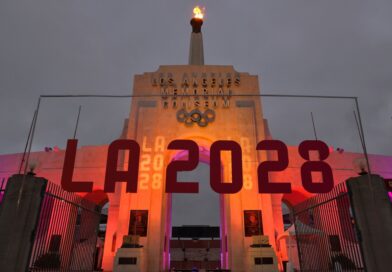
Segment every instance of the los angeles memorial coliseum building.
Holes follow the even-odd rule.
[[[233,271],[270,271],[283,270],[289,261],[294,268],[298,262],[290,251],[287,238],[281,239],[287,231],[282,210],[282,202],[291,208],[313,196],[302,187],[300,169],[304,161],[298,152],[298,146],[289,146],[289,166],[283,172],[270,172],[270,181],[291,181],[292,192],[285,194],[258,194],[257,167],[262,161],[274,159],[274,152],[256,152],[256,144],[263,140],[275,138],[268,129],[268,121],[264,117],[258,76],[236,71],[232,66],[204,65],[203,46],[201,27],[203,22],[202,18],[193,18],[189,60],[189,65],[162,65],[157,71],[136,75],[134,79],[132,104],[122,132],[118,131],[120,138],[135,139],[141,146],[138,193],[125,193],[126,183],[117,183],[115,193],[104,193],[104,185],[108,145],[80,146],[77,150],[73,181],[94,181],[93,193],[79,194],[84,199],[94,202],[99,207],[108,206],[106,231],[96,254],[95,266],[106,271],[124,271],[118,266],[137,267],[125,271],[166,271],[177,269],[207,269],[218,268]],[[198,143],[201,161],[209,164],[210,145],[217,140],[233,140],[240,143],[242,149],[244,186],[241,191],[235,194],[220,195],[220,225],[218,229],[208,229],[204,243],[200,234],[199,239],[181,240],[183,229],[176,229],[176,236],[172,232],[172,195],[165,193],[165,170],[169,162],[186,158],[186,153],[167,149],[168,143],[176,139],[190,139]],[[60,184],[64,159],[65,150],[61,149],[55,152],[31,152],[30,160],[40,161],[40,165],[34,170],[37,176],[42,177],[55,184]],[[358,174],[352,163],[364,154],[332,151],[326,161],[332,167],[335,186]],[[18,171],[22,154],[0,155],[0,179],[7,179]],[[372,172],[386,178],[392,178],[392,157],[369,155]],[[221,154],[223,181],[231,181],[230,156]],[[61,236],[73,231],[68,226],[72,226],[66,213],[61,218],[65,228],[52,231],[53,235]],[[140,236],[134,247],[124,247],[123,237],[136,234]],[[194,241],[195,246],[214,253],[198,259],[190,241]],[[52,241],[51,246],[59,251],[65,248],[66,239],[58,239],[57,243]],[[118,167],[126,169],[128,163],[127,156],[122,156]],[[336,223],[332,229],[337,233],[342,231],[343,227]],[[350,241],[342,236],[340,244],[350,245]],[[261,265],[270,266],[269,270],[254,270]],[[78,239],[79,246],[73,246],[72,251],[80,250],[82,242]],[[51,229],[52,219],[46,223],[47,229]],[[309,230],[317,228],[307,222],[301,222],[309,225]],[[61,258],[59,266],[66,262]],[[190,239],[197,234],[188,234]]]

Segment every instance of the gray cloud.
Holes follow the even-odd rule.
[[[0,109],[2,130],[1,153],[16,152],[21,150],[38,94],[79,93],[97,93],[130,94],[134,74],[155,70],[159,64],[177,64],[186,63],[190,29],[188,22],[194,1],[50,1],[46,0],[28,1],[5,1],[0,2],[0,88],[1,96]],[[390,141],[392,134],[391,105],[392,37],[389,27],[392,22],[390,15],[392,4],[388,1],[374,1],[370,3],[355,0],[341,1],[217,1],[200,2],[208,8],[204,30],[206,62],[210,64],[233,64],[237,70],[260,75],[264,93],[291,93],[359,96],[369,148],[372,153],[392,154]],[[60,102],[44,101],[34,147],[39,149],[50,144],[64,145],[64,136],[71,130],[77,104],[90,103],[83,111],[80,136],[86,143],[97,144],[118,135],[122,125],[122,117],[127,117],[128,107],[122,106],[129,101],[100,101],[94,106],[92,101],[75,101],[65,100]],[[295,144],[307,135],[309,128],[309,114],[311,107],[315,108],[319,129],[325,131],[324,136],[334,144],[358,150],[354,135],[345,143],[346,133],[352,134],[357,130],[349,116],[353,106],[330,100],[320,112],[318,101],[312,101],[305,110],[300,110],[304,102],[270,99],[264,99],[265,115],[269,118],[273,135]],[[96,129],[104,124],[95,115],[102,111],[102,102],[107,105],[115,119],[105,115],[111,122],[104,125],[109,134],[97,134]],[[336,128],[339,124],[346,129],[337,138]],[[296,121],[296,127],[285,120],[288,116]],[[64,127],[54,126],[60,121],[64,122]],[[59,117],[53,118],[53,111],[58,113]]]
[[[359,96],[368,148],[371,153],[392,155],[392,41],[391,24],[392,1],[386,0],[365,1],[355,0],[294,0],[238,1],[230,0],[200,1],[165,0],[121,1],[71,0],[63,1],[41,0],[1,0],[0,5],[0,122],[1,129],[0,154],[22,151],[35,105],[40,94],[81,93],[95,93],[130,94],[134,74],[155,70],[161,64],[184,64],[187,60],[190,30],[189,21],[193,5],[197,2],[206,6],[207,12],[204,32],[206,64],[233,64],[237,70],[259,75],[263,93]],[[346,101],[308,101],[265,98],[262,103],[273,135],[291,144],[298,144],[301,140],[313,137],[309,111],[315,114],[319,136],[331,145],[343,147],[347,150],[361,151],[352,113],[353,104]],[[64,146],[66,138],[72,134],[78,105],[83,104],[79,135],[82,144],[105,144],[118,136],[129,111],[129,100],[70,100],[43,100],[33,148],[37,150],[54,145]]]

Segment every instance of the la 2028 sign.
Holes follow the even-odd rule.
[[[238,192],[242,189],[243,183],[242,154],[241,146],[237,142],[229,140],[220,140],[213,143],[210,148],[210,185],[215,192],[222,194],[233,194]],[[119,139],[111,143],[108,150],[105,179],[104,191],[110,193],[114,192],[116,182],[127,182],[127,192],[132,193],[137,192],[140,154],[140,146],[136,141],[127,139]],[[324,142],[317,140],[306,140],[299,145],[298,152],[305,161],[300,168],[302,183],[305,190],[312,193],[328,193],[334,186],[332,169],[325,161],[329,155],[329,148]],[[199,162],[199,148],[196,142],[189,140],[174,140],[168,144],[167,150],[181,150],[189,152],[187,160],[174,160],[169,163],[166,169],[166,193],[198,193],[198,182],[177,182],[177,172],[194,170]],[[261,162],[257,167],[259,193],[291,193],[291,184],[287,182],[273,183],[269,181],[269,172],[283,171],[288,167],[289,159],[287,147],[281,140],[263,140],[257,144],[256,150],[263,151],[276,151],[278,160]],[[78,139],[69,139],[67,145],[61,182],[63,189],[72,192],[91,192],[93,188],[93,182],[72,182]],[[231,153],[232,169],[232,183],[222,182],[221,161],[221,151],[227,151]],[[129,151],[129,160],[128,167],[124,172],[117,169],[119,151]],[[320,172],[322,176],[322,182],[312,182],[312,172]],[[310,151],[318,151],[318,160],[310,160]]]

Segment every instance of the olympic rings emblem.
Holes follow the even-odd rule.
[[[195,109],[188,113],[185,109],[181,109],[177,111],[177,119],[179,122],[183,122],[186,126],[191,126],[195,123],[196,123],[201,127],[206,127],[209,123],[214,121],[215,119],[215,113],[216,112],[211,109],[207,109],[203,114],[199,109]]]

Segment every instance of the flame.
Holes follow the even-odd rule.
[[[193,12],[194,15],[193,18],[203,19],[204,15],[204,8],[199,8],[201,7],[198,6],[194,7]]]

